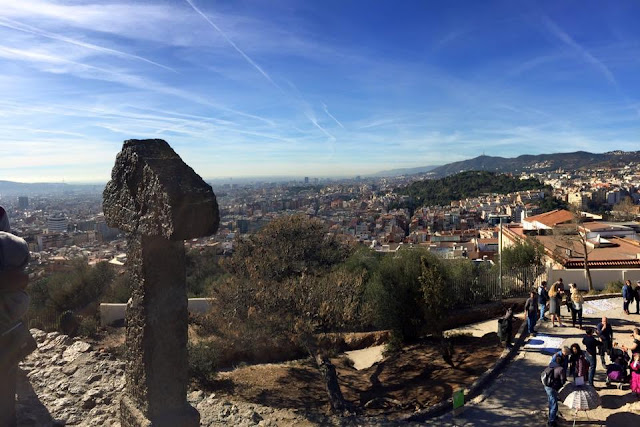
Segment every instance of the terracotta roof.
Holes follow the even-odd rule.
[[[636,259],[634,260],[617,260],[595,261],[589,261],[588,263],[589,267],[606,268],[614,268],[625,267],[640,268],[640,259]],[[574,260],[572,261],[568,261],[564,264],[566,268],[584,268],[584,263],[582,260],[578,261]]]
[[[480,238],[476,240],[478,243],[491,244],[497,244],[499,243],[499,239],[497,238]]]
[[[524,219],[524,221],[531,223],[536,221],[541,223],[550,227],[571,221],[574,219],[574,215],[570,211],[564,210],[560,210],[556,209],[548,212],[530,217]]]
[[[589,248],[588,259],[589,257],[589,266],[598,267],[640,267],[640,259],[638,255],[640,248],[634,241],[622,238],[615,238],[611,240],[612,245],[603,247]],[[566,236],[552,236],[535,236],[535,238],[543,244],[548,254],[554,254],[563,260],[563,264],[567,268],[582,268],[584,264],[582,259],[583,255],[583,251],[582,244],[576,239],[567,238]]]
[[[604,222],[586,222],[581,225],[581,228],[590,232],[605,231],[633,231],[630,227],[620,224],[615,224]]]

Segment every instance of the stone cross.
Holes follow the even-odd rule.
[[[132,279],[132,295],[127,307],[126,352],[126,390],[121,402],[121,423],[123,427],[136,426],[198,426],[200,417],[196,409],[190,406],[186,399],[188,378],[187,333],[188,324],[184,240],[215,234],[219,223],[218,206],[212,188],[184,162],[164,140],[151,140],[127,140],[117,156],[111,179],[104,190],[103,209],[108,225],[122,230],[128,237],[128,264]]]

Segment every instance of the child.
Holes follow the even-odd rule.
[[[640,398],[640,353],[633,353],[633,360],[630,365],[631,375],[631,385],[630,383],[631,390],[636,396]]]

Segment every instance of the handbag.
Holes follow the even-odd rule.
[[[24,322],[20,322],[15,325],[0,335],[0,367],[7,368],[16,365],[34,351],[37,347],[37,343],[29,331]]]

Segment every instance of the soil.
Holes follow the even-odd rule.
[[[465,335],[453,337],[454,351],[452,367],[443,360],[436,341],[428,339],[403,348],[400,352],[386,357],[380,362],[367,369],[357,371],[345,356],[332,359],[336,367],[344,397],[358,408],[366,416],[393,416],[427,407],[450,397],[455,390],[467,387],[493,364],[503,351],[495,332],[479,338]],[[267,364],[241,367],[229,372],[220,373],[212,386],[218,395],[276,408],[293,408],[319,414],[328,414],[329,406],[322,380],[315,363],[310,359],[279,364]]]

